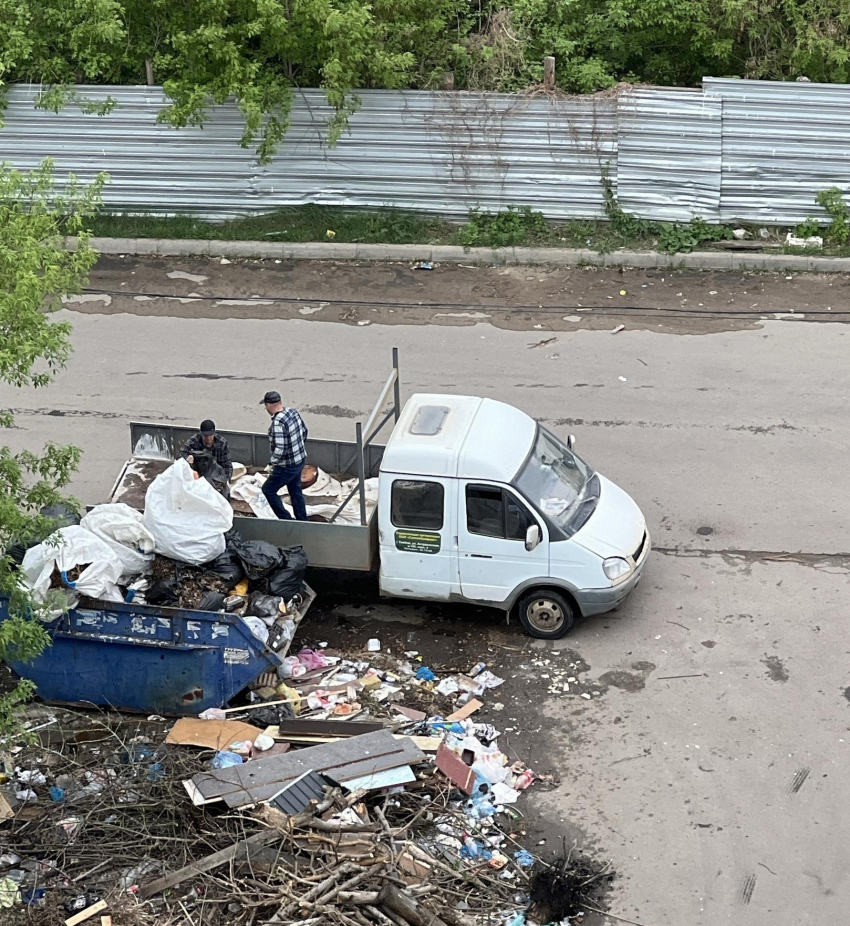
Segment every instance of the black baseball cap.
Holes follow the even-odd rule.
[[[260,404],[266,405],[267,404],[275,404],[281,401],[281,396],[279,392],[275,391],[269,391],[265,393],[265,394]]]
[[[200,432],[203,434],[216,433],[216,428],[215,424],[211,419],[207,419],[202,421],[200,425]]]

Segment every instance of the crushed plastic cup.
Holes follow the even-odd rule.
[[[219,751],[213,758],[210,763],[211,769],[222,769],[243,764],[243,760],[241,756],[229,751]]]

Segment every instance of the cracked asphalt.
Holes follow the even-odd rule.
[[[0,388],[0,403],[16,410],[16,428],[3,435],[11,447],[37,449],[47,440],[77,443],[86,453],[73,491],[87,504],[105,499],[129,450],[128,420],[146,417],[193,423],[212,416],[222,428],[261,431],[267,426],[258,398],[271,387],[303,411],[313,437],[351,438],[354,419],[366,417],[389,368],[391,347],[401,350],[402,396],[423,390],[477,393],[514,403],[562,434],[575,433],[580,454],[633,495],[647,517],[656,546],[643,584],[618,613],[579,622],[568,639],[543,645],[484,609],[377,601],[355,583],[327,594],[303,629],[313,639],[381,637],[387,647],[417,648],[435,660],[485,658],[506,681],[483,716],[505,730],[507,746],[534,767],[558,775],[558,786],[529,791],[526,828],[549,849],[566,836],[610,859],[618,874],[609,898],[612,913],[647,926],[819,924],[843,922],[850,895],[847,761],[850,738],[850,667],[846,609],[850,560],[848,475],[848,284],[844,277],[453,267],[420,272],[401,265],[138,260],[102,259],[84,297],[61,313],[74,325],[75,356],[53,386],[40,392]],[[573,672],[582,682],[559,693],[555,679]]]

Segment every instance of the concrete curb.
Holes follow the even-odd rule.
[[[799,255],[716,252],[698,252],[670,255],[658,252],[621,250],[603,254],[587,249],[529,248],[463,248],[458,246],[424,245],[324,243],[275,243],[259,241],[218,241],[183,239],[124,238],[91,238],[91,245],[102,254],[137,256],[192,256],[237,259],[280,259],[401,262],[422,261],[489,266],[520,265],[575,266],[708,270],[734,270],[831,272],[850,273],[850,258],[836,258]],[[75,247],[76,239],[68,238],[65,245],[71,250]]]

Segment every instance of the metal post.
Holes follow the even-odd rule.
[[[394,406],[395,422],[399,421],[401,408],[400,395],[399,353],[398,348],[394,347],[392,352],[393,362],[393,367],[395,372],[394,393]]]
[[[367,522],[366,517],[364,474],[365,467],[364,458],[364,450],[362,436],[362,424],[357,421],[356,426],[357,460],[358,485],[360,498],[360,511],[361,525],[365,526]]]

